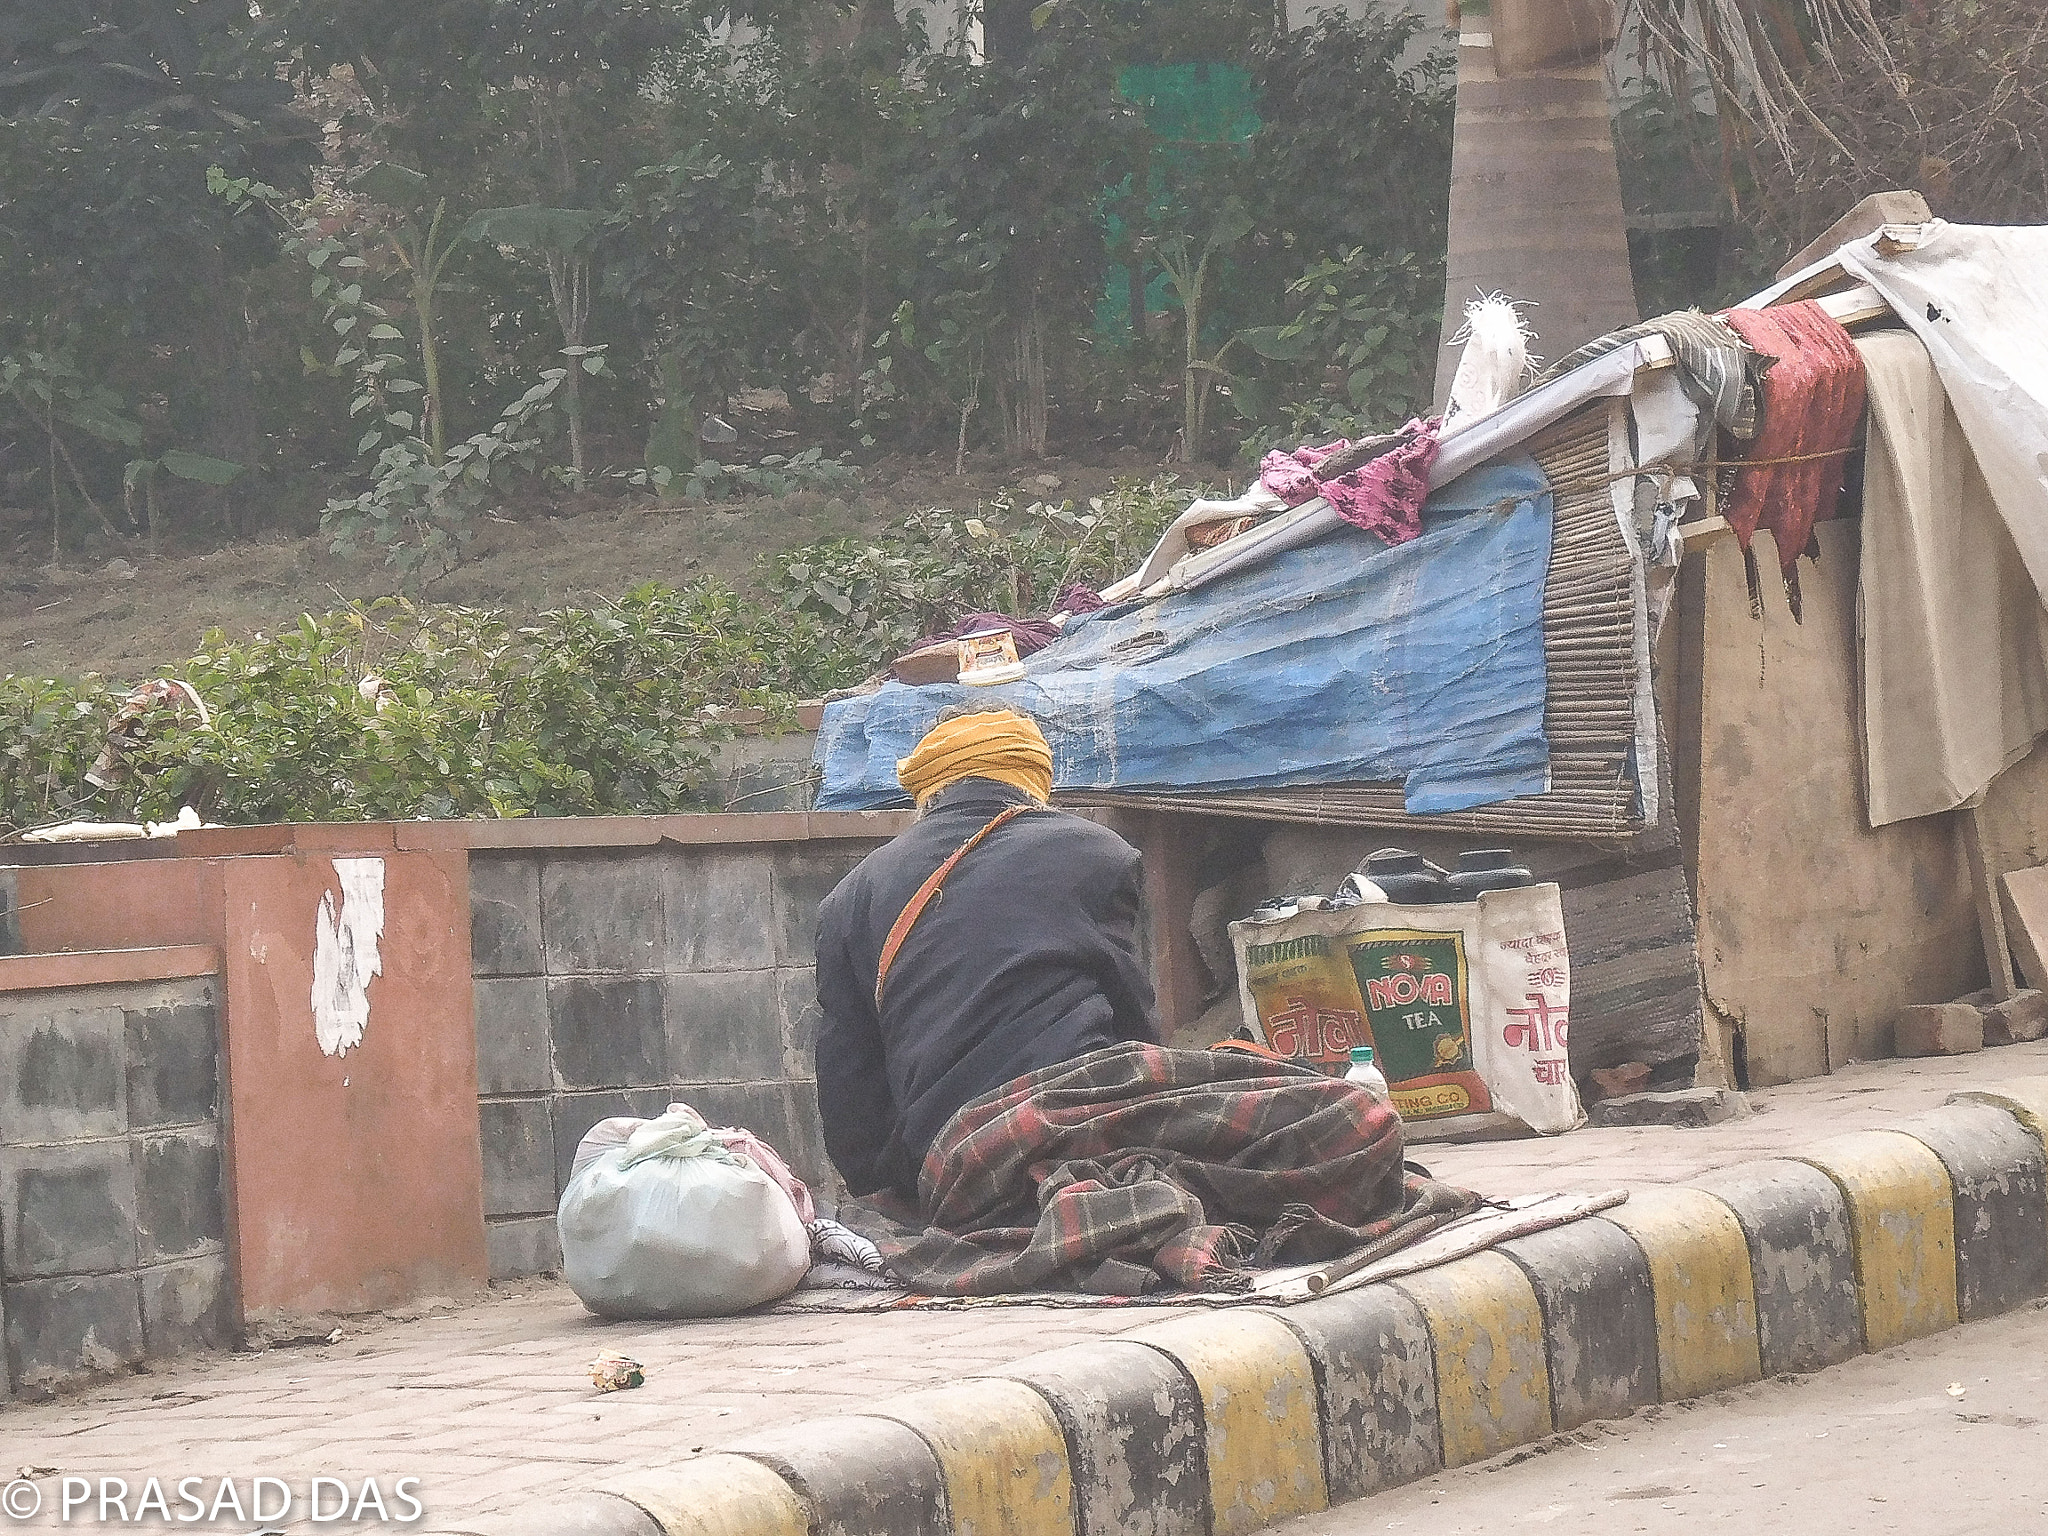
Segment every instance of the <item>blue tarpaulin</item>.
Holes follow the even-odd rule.
[[[1011,705],[1036,717],[1052,745],[1058,790],[1222,791],[1351,782],[1401,782],[1410,813],[1448,812],[1542,791],[1548,786],[1542,603],[1551,543],[1552,499],[1536,462],[1522,455],[1477,468],[1431,494],[1420,538],[1392,548],[1349,526],[1191,592],[1090,615],[1028,661],[1024,679],[997,687],[885,685],[827,705],[817,748],[823,810],[871,809],[907,804],[894,770],[949,704]]]

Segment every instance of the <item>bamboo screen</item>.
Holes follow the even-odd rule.
[[[1405,812],[1401,785],[1353,783],[1210,795],[1100,794],[1074,797],[1073,803],[1241,816],[1310,823],[1625,842],[1644,830],[1634,771],[1636,660],[1632,557],[1617,524],[1611,495],[1607,427],[1608,401],[1596,400],[1530,440],[1526,447],[1551,481],[1554,509],[1552,556],[1544,592],[1543,621],[1548,680],[1544,723],[1551,750],[1550,790],[1466,811],[1417,816]]]

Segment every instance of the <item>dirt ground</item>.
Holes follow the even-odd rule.
[[[851,504],[816,495],[720,504],[582,500],[484,521],[466,562],[416,592],[429,600],[505,610],[516,619],[617,594],[649,580],[676,584],[711,575],[746,588],[760,554],[839,534],[874,533],[920,507],[949,507],[969,514],[1007,488],[1023,500],[1056,498],[1080,501],[1106,491],[1118,476],[1146,476],[1161,468],[1151,455],[1129,450],[1092,460],[1052,459],[1021,464],[971,461],[965,478],[954,478],[950,460],[889,459],[864,472],[864,488]],[[192,653],[210,626],[238,635],[273,629],[297,616],[401,590],[400,577],[375,553],[335,556],[324,538],[271,535],[205,552],[146,559],[141,540],[99,540],[53,568],[49,561],[47,512],[0,509],[0,672],[68,678],[89,670],[131,682]]]

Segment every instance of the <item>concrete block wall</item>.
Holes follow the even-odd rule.
[[[597,1121],[615,1115],[654,1116],[676,1099],[690,1104],[715,1124],[741,1125],[766,1138],[829,1206],[834,1195],[817,1112],[812,1051],[816,1016],[813,941],[817,904],[882,837],[612,847],[472,849],[470,864],[473,964],[485,1212],[493,1279],[549,1271],[560,1264],[553,1216],[580,1138]]]
[[[195,978],[0,992],[0,1337],[5,1339],[0,1395],[40,1396],[73,1379],[232,1342],[222,1171],[220,1038],[217,979]]]

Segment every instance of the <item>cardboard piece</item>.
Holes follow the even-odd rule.
[[[2048,865],[2005,872],[1999,879],[2003,902],[2006,937],[2013,956],[2028,987],[2048,992],[2048,942]]]
[[[1867,196],[1807,246],[1777,269],[1776,278],[1782,281],[1829,256],[1850,242],[1876,232],[1889,224],[1925,224],[1934,217],[1924,196],[1913,190],[1888,190]]]

